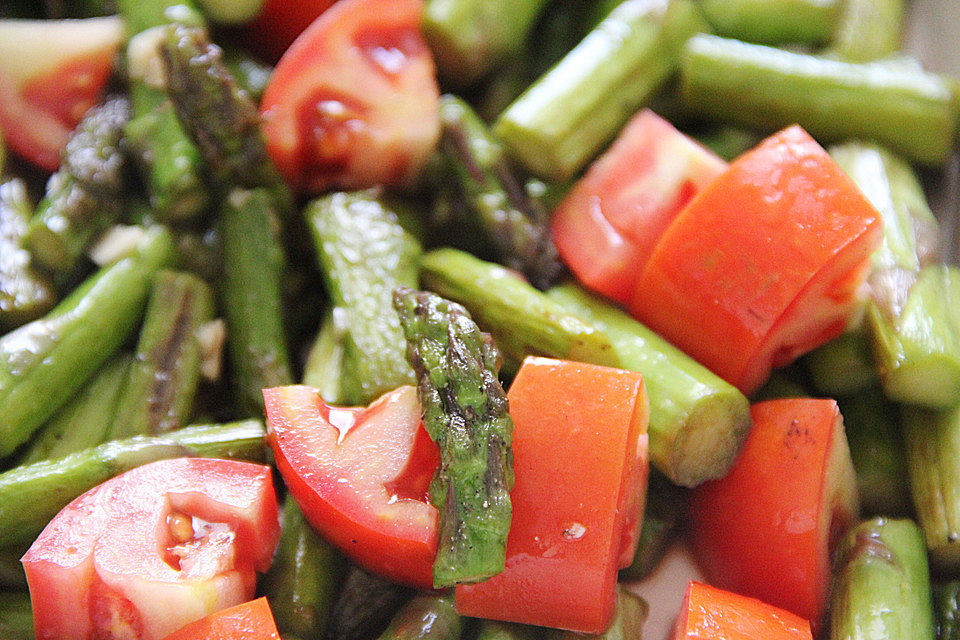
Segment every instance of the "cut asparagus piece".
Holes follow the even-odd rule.
[[[269,81],[273,68],[254,57],[241,47],[235,46],[225,46],[223,54],[223,63],[240,88],[249,93],[250,98],[259,103]]]
[[[319,265],[335,308],[333,313],[334,323],[343,333],[343,376],[341,380],[341,401],[349,405],[362,405],[401,385],[415,383],[414,374],[405,357],[405,342],[399,320],[392,307],[393,290],[398,286],[416,287],[418,264],[421,252],[419,243],[401,226],[395,213],[377,198],[377,193],[369,192],[335,193],[313,201],[304,212],[317,250]]]
[[[855,62],[866,62],[889,57],[900,50],[904,22],[905,4],[904,0],[843,0],[839,21],[828,53],[839,58]]]
[[[703,0],[699,5],[707,20],[718,35],[756,43],[775,44],[793,43],[811,45],[820,45],[829,41],[835,31],[842,2],[838,0]]]
[[[848,397],[865,390],[877,384],[879,379],[871,351],[870,341],[862,322],[858,322],[838,337],[804,356],[802,361],[814,386],[820,393],[832,397]]]
[[[837,639],[862,640],[932,640],[936,637],[931,602],[931,593],[926,553],[921,532],[912,521],[877,518],[860,524],[844,536],[837,551],[830,620],[830,637]]]
[[[303,384],[318,389],[321,397],[329,404],[342,404],[341,393],[341,380],[344,352],[343,339],[344,331],[338,328],[334,321],[332,312],[328,312],[321,322],[320,329],[310,349],[304,369]]]
[[[951,83],[941,77],[911,69],[877,63],[857,64],[838,61],[707,35],[697,35],[686,43],[680,61],[681,92],[685,106],[696,115],[771,131],[797,122],[818,140],[829,141],[854,138],[873,140],[886,145],[913,161],[933,165],[944,162],[952,149],[957,116]]]
[[[32,268],[30,254],[20,246],[27,231],[31,206],[24,183],[17,178],[0,184],[0,333],[4,333],[41,316],[50,310],[56,302],[56,293],[52,284],[42,275]]]
[[[411,596],[413,592],[408,588],[368,572],[352,565],[345,579],[336,603],[330,617],[330,622],[324,637],[328,640],[366,640],[380,635],[400,608]]]
[[[551,301],[608,337],[620,367],[643,373],[651,408],[648,430],[651,462],[675,484],[691,487],[710,479],[724,476],[746,437],[750,425],[749,404],[743,394],[646,327],[577,285],[566,284],[551,289],[547,295]]]
[[[76,396],[44,425],[19,459],[19,464],[30,464],[44,460],[56,460],[78,451],[95,447],[108,439],[109,431],[131,363],[131,356],[121,355],[104,365]]]
[[[424,9],[423,32],[435,55],[440,71],[445,79],[460,86],[472,85],[506,59],[522,50],[527,36],[541,11],[549,4],[548,0],[429,0]]]
[[[20,559],[26,552],[29,548],[29,544],[0,548],[0,591],[9,588],[17,590],[26,590],[28,587],[26,576],[22,565]],[[2,624],[0,624],[0,629],[2,629]]]
[[[406,337],[408,358],[416,373],[424,427],[440,449],[440,466],[430,488],[431,503],[439,510],[437,553],[433,568],[433,588],[447,588],[459,584],[479,582],[504,571],[506,557],[506,545],[512,511],[509,492],[513,485],[512,444],[513,425],[506,395],[498,379],[500,357],[492,338],[479,329],[462,306],[429,293],[399,287],[394,293],[393,301]]]
[[[549,232],[549,212],[525,192],[507,161],[501,145],[490,135],[485,126],[467,103],[454,96],[446,95],[441,98],[440,115],[442,125],[441,146],[467,206],[477,217],[481,227],[497,249],[498,259],[504,265],[521,272],[539,289],[544,290],[554,281],[563,268]]]
[[[960,640],[960,581],[952,581],[935,588],[934,595],[934,605],[938,626],[938,640]]]
[[[464,626],[464,618],[458,615],[451,595],[420,595],[407,602],[400,610],[383,633],[379,635],[378,640],[460,640]]]
[[[477,633],[476,640],[536,640],[542,636],[542,628],[533,626],[499,621],[487,619],[480,619],[480,624]]]
[[[123,472],[156,460],[187,456],[240,459],[258,461],[263,459],[265,430],[260,420],[248,420],[222,425],[199,425],[158,436],[139,436],[125,440],[108,442],[97,447],[72,454],[59,460],[43,461],[15,468],[0,475],[0,547],[30,543],[63,507],[89,489]]]
[[[688,0],[627,0],[614,9],[584,40],[522,95],[498,118],[494,131],[514,156],[530,170],[544,178],[561,181],[570,179],[616,134],[627,120],[675,73],[684,42],[696,33],[707,29],[695,5]]]
[[[30,224],[24,242],[38,264],[52,272],[71,272],[97,236],[119,220],[123,212],[123,199],[125,164],[120,145],[123,129],[130,116],[130,104],[126,98],[112,98],[87,113],[66,145],[59,170],[51,176],[46,187],[46,194]]]
[[[346,560],[338,551],[326,542],[311,528],[294,500],[288,496],[283,509],[283,522],[280,540],[269,572],[264,576],[261,591],[267,597],[279,630],[284,636],[291,635],[301,638],[320,638],[326,627],[343,577],[346,571]]]
[[[192,413],[194,400],[200,380],[202,353],[199,337],[200,328],[214,317],[213,291],[203,280],[189,273],[165,271],[157,275],[146,311],[133,364],[128,375],[110,430],[110,439],[128,438],[137,435],[154,435],[167,432],[184,426]]]
[[[425,288],[465,305],[482,329],[491,333],[506,360],[505,367],[515,370],[526,355],[540,355],[616,367],[622,364],[609,338],[601,331],[571,313],[524,281],[520,276],[498,265],[483,261],[467,253],[452,249],[438,249],[425,255],[421,263],[421,279]]]
[[[34,640],[34,631],[32,609],[30,597],[28,593],[0,593],[0,636],[6,640]]]
[[[264,409],[262,389],[291,383],[293,378],[290,368],[281,314],[281,280],[284,260],[274,199],[270,191],[261,188],[253,190],[235,189],[227,198],[220,215],[219,228],[223,258],[222,303],[228,329],[227,336],[232,376],[242,405],[249,415],[262,416]]]
[[[90,278],[47,315],[0,338],[0,457],[7,455],[27,440],[34,431],[54,414],[117,349],[138,324],[148,295],[154,274],[169,264],[174,257],[170,233],[160,226],[147,231],[133,254],[105,268]]]

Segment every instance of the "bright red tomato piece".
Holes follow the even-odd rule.
[[[286,52],[276,68],[262,99],[263,129],[270,155],[290,184],[307,192],[318,192],[333,186],[350,189],[407,183],[417,175],[437,143],[440,129],[438,90],[433,59],[419,30],[422,0],[341,0],[319,17]]]
[[[703,640],[712,638],[727,640],[813,640],[809,622],[787,611],[754,599],[695,582],[689,582],[682,609],[675,628],[673,640]]]
[[[641,519],[647,478],[646,431],[649,408],[641,374],[606,367],[544,358],[527,358],[507,393],[515,426],[513,442],[515,483],[511,496],[513,515],[508,539],[505,571],[484,582],[456,587],[456,607],[461,614],[572,630],[587,633],[602,633],[608,626],[615,610],[617,570],[633,555]]]
[[[266,598],[260,598],[212,614],[188,625],[168,636],[165,640],[281,640],[273,616]]]
[[[773,368],[784,365],[842,332],[859,303],[858,292],[868,273],[870,256],[882,240],[882,218],[862,193],[814,140],[796,125],[773,136],[735,161],[727,171],[699,194],[674,221],[659,242],[638,281],[630,310],[636,317],[748,395],[762,385]]]
[[[294,41],[312,24],[314,20],[333,5],[336,0],[265,0],[264,5],[259,15],[243,31],[243,42],[272,63],[277,62]]]
[[[12,150],[42,169],[53,171],[59,167],[61,152],[71,133],[87,110],[100,100],[112,70],[115,56],[123,40],[123,25],[119,17],[80,20],[44,21],[0,20],[0,130]]]
[[[438,511],[427,502],[427,489],[439,462],[439,451],[422,426],[416,388],[404,386],[381,397],[367,408],[337,408],[325,403],[316,389],[303,386],[289,386],[264,390],[269,440],[285,482],[310,523],[348,556],[367,569],[394,580],[423,588],[432,588],[432,564],[436,553]]]
[[[237,461],[185,458],[151,463],[122,474],[88,491],[65,507],[44,530],[22,559],[30,589],[37,640],[84,640],[106,638],[162,639],[174,630],[218,610],[252,599],[256,572],[268,569],[280,533],[270,467]]]
[[[843,531],[858,520],[858,497],[856,479],[839,411],[834,400],[801,398],[761,402],[751,406],[753,428],[731,471],[724,478],[706,483],[694,490],[690,499],[694,548],[710,581],[721,587],[784,608],[810,621],[816,631],[825,610],[831,575],[831,551]]]

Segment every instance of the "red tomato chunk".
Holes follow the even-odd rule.
[[[186,626],[169,636],[164,640],[281,640],[266,598],[260,598],[215,613]]]
[[[682,609],[676,625],[673,640],[704,640],[713,638],[727,640],[812,640],[810,625],[806,620],[789,612],[748,597],[739,595],[696,582],[690,582],[687,588]]]

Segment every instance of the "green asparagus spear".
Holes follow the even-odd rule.
[[[939,640],[960,640],[960,581],[952,581],[934,588],[934,605],[938,626],[938,632],[937,636]]]
[[[21,590],[25,590],[28,586],[26,576],[20,560],[29,548],[30,544],[23,544],[9,547],[0,548],[0,591],[6,588]]]
[[[26,593],[0,593],[0,636],[5,640],[34,640],[33,617],[30,596]]]
[[[542,636],[542,628],[533,626],[516,623],[503,622],[489,619],[480,619],[477,633],[476,640],[536,640]]]
[[[830,620],[830,638],[838,640],[934,640],[935,636],[928,566],[921,532],[912,521],[877,518],[860,524],[845,535],[837,551]]]
[[[950,83],[936,75],[878,63],[854,64],[706,35],[698,35],[686,42],[680,62],[682,96],[686,106],[693,114],[770,131],[797,122],[817,138],[825,141],[852,138],[873,140],[887,145],[913,161],[925,164],[940,164],[947,158],[952,147],[957,118],[957,108]]]
[[[424,8],[423,31],[436,57],[439,68],[445,79],[461,86],[472,85],[510,56],[519,53],[538,16],[548,4],[547,0],[429,0]]]
[[[133,364],[128,375],[110,430],[110,439],[128,438],[137,435],[155,435],[182,427],[190,417],[199,381],[202,355],[198,334],[200,327],[214,318],[213,292],[203,280],[189,273],[165,271],[157,275],[147,308]]]
[[[288,496],[283,509],[283,524],[280,541],[269,572],[263,577],[262,592],[267,597],[279,630],[285,637],[288,633],[301,638],[320,638],[327,625],[346,567],[345,559],[339,552],[327,543],[311,528],[294,500]]]
[[[911,493],[919,524],[922,528],[933,565],[954,570],[960,567],[960,409],[938,412],[907,406],[901,408],[906,448],[906,459]]]
[[[0,338],[0,457],[7,455],[28,439],[33,432],[56,412],[117,349],[139,322],[154,274],[172,260],[173,251],[171,235],[160,226],[147,231],[133,254],[103,269],[84,283],[47,315]]]
[[[608,336],[620,366],[643,374],[650,402],[649,442],[651,462],[674,483],[692,488],[705,480],[724,476],[747,435],[750,424],[749,406],[746,398],[738,391],[650,330],[576,285],[566,283],[547,292],[550,301]]]
[[[636,595],[618,586],[618,596],[615,616],[610,626],[604,633],[595,635],[588,635],[567,631],[559,631],[552,634],[550,640],[633,640],[642,638],[642,629],[648,615],[649,608],[645,600]]]
[[[0,184],[0,333],[9,331],[41,316],[52,308],[56,301],[56,293],[51,283],[31,267],[31,255],[21,247],[22,239],[27,231],[31,205],[23,182],[15,179]]]
[[[760,136],[755,132],[734,126],[719,124],[693,135],[697,140],[725,160],[730,161],[760,143]]]
[[[753,42],[768,44],[796,43],[810,45],[818,45],[828,42],[835,31],[841,4],[840,0],[703,0],[699,5],[707,20],[718,35]]]
[[[65,147],[60,168],[48,181],[45,196],[29,226],[24,242],[38,264],[53,272],[71,272],[96,237],[119,220],[122,214],[125,164],[120,144],[123,129],[130,116],[130,104],[126,98],[114,98],[88,111]]]
[[[383,633],[379,635],[378,640],[460,640],[464,625],[464,619],[457,614],[452,595],[420,595],[407,602],[400,610]]]
[[[327,640],[366,640],[380,635],[400,608],[412,595],[411,590],[379,576],[367,572],[353,565],[343,581],[343,585],[331,615],[326,633],[323,637]]]
[[[306,209],[305,215],[316,246],[319,264],[335,307],[333,320],[343,331],[343,376],[341,380],[341,401],[353,405],[366,404],[383,393],[403,384],[414,384],[415,377],[404,356],[405,344],[399,319],[391,307],[393,291],[397,286],[416,286],[417,270],[421,250],[418,242],[401,227],[395,214],[371,192],[335,193],[313,201]]]
[[[42,427],[19,460],[19,464],[30,464],[44,460],[58,459],[75,452],[94,447],[108,440],[109,431],[131,363],[131,356],[121,355],[104,365],[90,381],[46,424]]]
[[[529,169],[542,177],[561,181],[570,179],[617,133],[630,116],[650,98],[675,73],[683,44],[692,35],[706,28],[694,4],[688,0],[653,2],[649,0],[628,0],[620,5],[575,48],[513,103],[498,119],[494,131],[513,155]]]
[[[904,452],[904,443],[897,407],[887,400],[880,388],[872,387],[853,396],[839,400],[852,460],[856,471],[862,507],[866,514],[893,516],[907,516],[911,511],[907,467]]]
[[[336,404],[342,404],[341,395],[341,380],[344,352],[343,339],[345,332],[336,326],[332,312],[328,312],[321,322],[320,329],[310,350],[304,368],[303,384],[317,388],[321,396],[327,403]]]
[[[512,513],[509,491],[514,486],[511,449],[513,426],[505,393],[497,377],[500,365],[498,351],[490,336],[481,332],[463,307],[430,293],[398,287],[392,299],[406,337],[408,358],[416,373],[425,429],[440,449],[440,466],[430,488],[431,502],[439,510],[438,549],[433,568],[433,588],[451,587],[457,584],[479,582],[502,572],[505,566],[507,537]]]
[[[611,366],[620,366],[620,360],[608,336],[593,326],[583,321],[506,269],[457,250],[444,248],[425,254],[421,264],[421,279],[425,288],[464,305],[477,320],[480,327],[491,333],[506,360],[505,365],[514,370],[527,355],[541,355]]]
[[[255,102],[259,103],[274,69],[254,57],[241,47],[235,46],[226,46],[223,51],[223,63],[240,88],[244,90]]]
[[[685,500],[684,493],[657,471],[652,470],[650,474],[638,546],[632,562],[629,566],[620,570],[619,577],[630,581],[642,579],[656,569],[670,545],[676,538],[684,518]]]
[[[197,0],[206,15],[219,24],[232,25],[240,25],[252,21],[264,10],[264,6],[267,0]]]
[[[848,397],[871,387],[878,383],[879,379],[871,351],[870,341],[862,321],[858,321],[838,337],[804,356],[803,363],[815,388],[821,393],[833,397]]]
[[[291,383],[292,379],[281,315],[281,278],[284,261],[283,251],[279,238],[279,223],[273,196],[267,189],[235,189],[227,198],[220,216],[219,227],[223,257],[222,302],[228,328],[228,342],[232,375],[243,407],[251,415],[263,415],[262,389]]]
[[[191,220],[204,210],[211,198],[202,177],[202,160],[199,150],[187,136],[167,95],[165,75],[159,53],[159,45],[164,33],[162,27],[172,22],[202,25],[202,19],[188,0],[118,0],[118,11],[127,24],[127,32],[132,36],[128,44],[126,66],[132,106],[132,118],[125,128],[125,140],[138,162],[143,181],[158,219],[165,222]]]
[[[0,547],[30,543],[56,514],[72,500],[91,488],[120,473],[152,461],[188,455],[203,457],[233,458],[247,460],[263,460],[265,428],[260,420],[248,420],[224,425],[200,425],[157,436],[139,436],[125,440],[108,442],[97,447],[72,454],[59,460],[43,461],[15,468],[0,474]]]
[[[467,205],[478,218],[481,226],[496,248],[500,262],[523,273],[540,290],[547,288],[562,270],[557,251],[549,233],[549,212],[526,194],[514,174],[504,155],[502,147],[489,133],[483,124],[467,103],[451,95],[441,97],[440,113],[442,128],[441,146]]]
[[[904,20],[905,4],[904,0],[844,0],[833,40],[828,52],[838,58],[855,62],[866,62],[888,57],[900,50]]]
[[[50,19],[85,18],[113,15],[116,13],[116,2],[112,0],[44,0],[45,16]]]

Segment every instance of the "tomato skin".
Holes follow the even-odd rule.
[[[287,181],[296,188],[313,194],[331,187],[358,189],[379,185],[403,185],[417,176],[436,144],[440,133],[439,96],[433,59],[419,30],[422,0],[341,0],[319,17],[285,53],[275,69],[261,102],[263,129],[269,153]]]
[[[617,571],[625,556],[624,541],[636,540],[627,529],[639,526],[647,471],[645,439],[649,407],[641,374],[588,364],[531,357],[525,360],[507,394],[515,427],[513,440],[515,485],[511,493],[513,511],[505,571],[482,583],[457,586],[455,602],[460,614],[560,628],[587,633],[601,633],[609,626],[615,607]]]
[[[692,536],[695,550],[710,581],[720,587],[784,608],[806,619],[817,629],[826,606],[831,574],[831,556],[834,544],[844,529],[856,521],[859,508],[856,481],[839,411],[834,400],[801,398],[765,401],[751,406],[754,427],[728,476],[702,485],[691,493]]]
[[[270,467],[236,461],[193,458],[165,460],[145,465],[111,479],[74,500],[52,520],[22,559],[30,588],[37,640],[86,640],[91,637],[124,637],[124,630],[143,640],[157,639],[212,612],[253,598],[256,572],[268,569],[280,533]],[[171,524],[171,517],[199,518],[215,525],[207,536],[187,525],[192,538],[175,538]]]
[[[313,21],[334,4],[337,0],[265,0],[263,8],[254,21],[243,30],[243,42],[270,62],[275,64],[295,40],[311,25]]]
[[[188,625],[168,636],[163,640],[281,640],[273,616],[266,598],[262,597],[212,614]]]
[[[723,160],[678,131],[668,122],[646,108],[631,119],[609,149],[595,161],[558,206],[552,221],[554,240],[563,259],[583,284],[622,304],[629,304],[639,276],[658,240],[670,223],[691,198],[721,174],[728,166]]]
[[[691,581],[687,588],[682,609],[671,640],[698,640],[706,638],[722,638],[726,640],[813,640],[809,622],[789,612],[752,598],[742,596],[707,585]]]
[[[663,235],[639,279],[630,309],[632,314],[749,396],[765,381],[773,367],[781,366],[842,332],[857,305],[859,289],[866,277],[870,255],[882,240],[882,220],[876,210],[822,148],[796,125],[776,134],[736,160],[725,173],[694,198]]]
[[[402,387],[381,397],[367,408],[336,408],[326,404],[315,389],[303,386],[289,386],[264,390],[268,425],[268,439],[285,482],[310,524],[353,560],[369,570],[399,582],[427,589],[432,588],[432,567],[436,549],[438,511],[426,501],[428,486],[439,461],[439,451],[422,426],[416,388]]]

